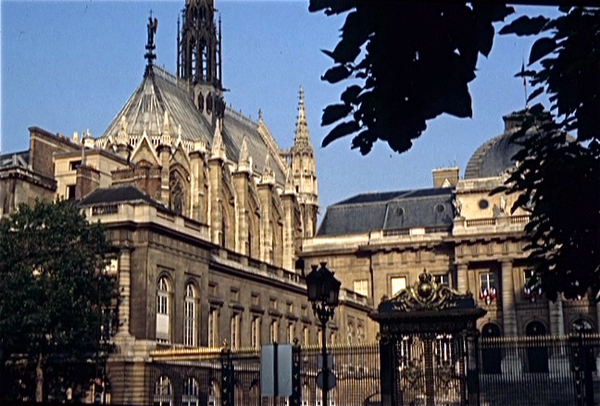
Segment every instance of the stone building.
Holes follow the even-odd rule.
[[[433,169],[433,188],[392,192],[360,194],[328,207],[315,237],[303,241],[302,256],[307,265],[327,261],[344,287],[366,296],[370,305],[376,307],[383,296],[390,297],[406,286],[413,284],[424,268],[439,282],[449,284],[463,292],[472,291],[479,305],[489,312],[477,323],[484,336],[506,336],[552,334],[561,335],[582,327],[598,331],[598,314],[594,301],[587,297],[574,301],[558,299],[554,304],[525,286],[532,273],[526,266],[524,227],[528,220],[527,213],[520,210],[510,213],[516,195],[489,194],[502,184],[516,163],[511,160],[518,147],[509,142],[510,135],[516,131],[522,119],[518,114],[504,116],[505,131],[477,148],[468,163],[462,179],[457,168]],[[346,319],[347,342],[355,342],[357,327],[364,321]],[[374,338],[376,326],[367,322],[367,337]]]
[[[142,81],[101,136],[94,138],[88,133],[75,133],[71,139],[31,127],[29,150],[0,156],[1,215],[8,215],[22,202],[59,197],[75,200],[91,222],[103,222],[110,239],[121,251],[108,271],[117,276],[121,298],[117,312],[116,353],[110,358],[108,370],[113,402],[121,404],[150,404],[156,384],[150,380],[151,351],[162,348],[221,347],[226,340],[231,348],[256,347],[268,342],[316,344],[320,341],[319,326],[307,300],[303,268],[296,268],[303,238],[312,237],[317,227],[318,193],[314,153],[308,135],[304,106],[304,94],[300,87],[295,137],[291,148],[283,150],[276,143],[260,115],[256,122],[226,107],[223,97],[220,33],[215,25],[213,0],[186,0],[182,27],[178,35],[178,55],[176,76],[154,65],[156,21],[151,19],[148,24],[147,63]],[[369,309],[366,298],[349,290],[341,290],[339,309],[328,327],[330,342],[346,335],[345,318],[366,320]]]

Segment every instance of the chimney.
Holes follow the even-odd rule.
[[[459,167],[450,167],[448,168],[440,168],[432,170],[433,178],[434,188],[439,188],[454,187],[457,185],[459,178]]]
[[[96,169],[92,167],[82,165],[77,168],[76,189],[75,196],[78,201],[83,198],[94,190],[99,187],[100,181],[100,172]]]

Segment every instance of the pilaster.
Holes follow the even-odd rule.
[[[500,261],[501,266],[502,288],[502,306],[504,330],[505,336],[517,336],[517,325],[515,303],[514,289],[513,266],[512,260],[508,259],[504,259]]]
[[[464,293],[468,292],[469,290],[468,273],[468,264],[466,263],[459,263],[461,264],[457,264],[457,287],[459,292]]]

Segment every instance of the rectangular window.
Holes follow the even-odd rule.
[[[235,302],[239,302],[239,290],[237,289],[231,289],[231,301]]]
[[[289,313],[293,313],[293,304],[292,302],[288,302],[287,305],[287,312]]]
[[[260,297],[258,293],[252,293],[251,296],[251,304],[257,306],[261,305],[260,304]]]
[[[67,200],[75,200],[76,198],[76,185],[68,185],[67,188]]]
[[[277,309],[277,299],[275,298],[270,298],[270,302],[269,304],[271,309]]]
[[[488,292],[494,290],[494,291],[497,289],[495,277],[495,274],[491,272],[480,273],[480,287],[481,291],[487,290]]]
[[[218,346],[218,308],[211,308],[209,312],[208,323],[208,347],[214,347]]]
[[[310,331],[308,327],[309,326],[304,326],[303,329],[303,337],[304,345],[307,346],[310,344]]]
[[[450,286],[449,281],[449,275],[447,274],[444,274],[440,275],[434,275],[434,279],[437,284],[439,285],[443,285]]]
[[[288,325],[287,330],[287,334],[288,342],[291,344],[293,344],[295,336],[295,326],[293,322],[290,322]]]
[[[196,322],[195,320],[196,316],[195,311],[195,301],[191,298],[185,298],[184,319],[184,345],[191,346],[196,346],[195,339]]]
[[[403,277],[392,277],[391,280],[391,296],[393,296],[399,291],[405,288],[406,288],[406,277],[402,276]]]
[[[273,343],[279,342],[278,332],[279,328],[279,324],[277,319],[276,321],[275,319],[271,321],[270,328],[270,342]]]
[[[355,280],[354,283],[354,292],[358,293],[364,296],[368,296],[368,281],[367,279],[363,279],[361,280]]]
[[[254,316],[252,320],[251,331],[251,341],[252,339],[251,346],[254,348],[259,348],[261,343],[260,330],[260,317],[258,316]]]
[[[230,327],[230,334],[231,348],[240,348],[240,320],[241,318],[239,313],[234,313],[231,318]]]
[[[70,164],[70,171],[75,171],[81,166],[82,162],[81,160],[77,160],[75,161],[70,161],[69,166]]]

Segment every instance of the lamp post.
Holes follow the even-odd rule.
[[[328,321],[333,317],[335,309],[338,305],[338,298],[341,282],[335,278],[333,273],[326,267],[326,263],[322,262],[320,268],[313,264],[311,273],[306,276],[306,280],[308,295],[308,300],[311,302],[313,310],[321,323],[322,331],[322,366],[323,386],[322,390],[323,398],[323,406],[327,406],[327,393],[329,389],[328,383],[329,373],[327,355],[327,343],[326,326]]]

